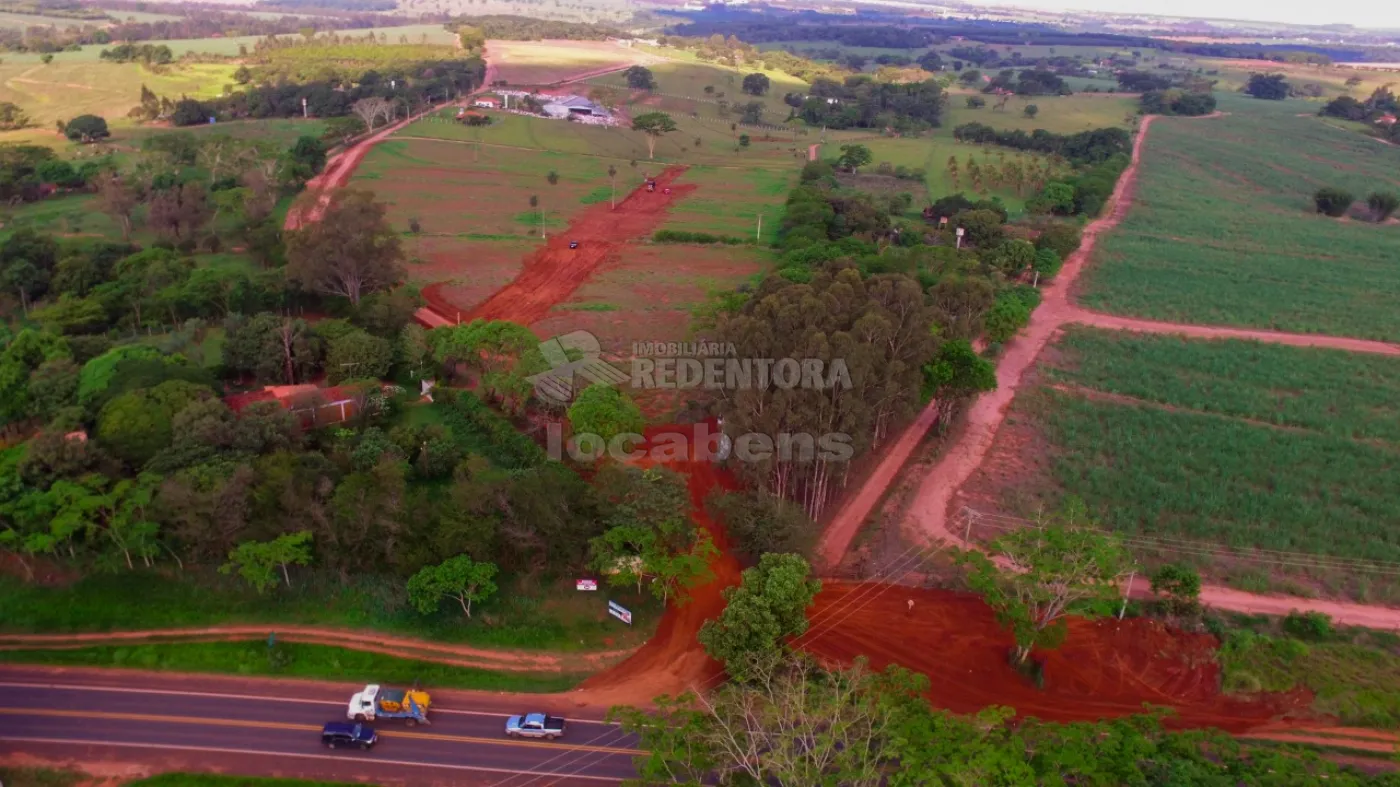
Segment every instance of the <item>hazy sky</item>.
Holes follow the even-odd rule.
[[[1390,0],[1366,0],[1333,4],[1290,0],[1173,0],[1169,2],[1145,2],[1141,0],[983,0],[991,4],[1008,5],[1038,9],[1068,9],[1126,13],[1170,14],[1175,17],[1196,17],[1206,19],[1236,19],[1311,24],[1350,24],[1362,27],[1381,27],[1400,28],[1400,4]]]

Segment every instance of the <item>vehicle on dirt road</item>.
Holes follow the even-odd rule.
[[[369,725],[361,723],[337,722],[329,722],[324,725],[321,737],[323,745],[331,749],[342,748],[359,748],[363,750],[369,750],[377,741],[377,733]]]
[[[377,718],[396,719],[404,719],[409,727],[419,723],[428,724],[427,713],[431,703],[429,694],[422,691],[387,688],[376,684],[371,684],[351,697],[347,711],[347,718],[356,721],[373,721]]]
[[[570,249],[576,249],[580,246],[578,241],[572,241],[568,244]]]
[[[528,713],[530,714],[512,716],[507,720],[505,728],[506,734],[511,737],[536,738],[542,738],[548,740],[554,740],[563,736],[565,731],[566,723],[564,718],[551,716],[543,713]]]

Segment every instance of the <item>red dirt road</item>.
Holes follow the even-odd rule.
[[[330,159],[322,173],[307,182],[307,191],[289,211],[283,226],[287,230],[295,230],[305,223],[320,221],[330,202],[333,192],[348,183],[356,168],[371,148],[417,118],[410,117],[386,127],[353,145]]]
[[[896,441],[885,446],[883,457],[857,493],[846,500],[824,529],[815,554],[827,570],[833,569],[840,563],[860,529],[900,472],[914,450],[938,419],[938,402],[930,401]]]
[[[718,616],[724,607],[722,590],[740,582],[740,566],[730,552],[726,533],[705,513],[704,500],[714,488],[736,488],[736,482],[721,473],[713,462],[667,463],[667,467],[686,476],[693,506],[692,516],[696,523],[710,533],[721,554],[709,566],[715,577],[709,582],[690,591],[688,602],[682,606],[670,605],[653,637],[625,661],[584,681],[574,693],[576,699],[596,706],[620,703],[646,705],[661,693],[676,695],[690,689],[706,690],[714,687],[724,674],[721,665],[710,658],[698,644],[696,636],[705,621]],[[666,426],[648,430],[648,437],[665,430]],[[677,427],[689,435],[690,426]]]
[[[1065,316],[1065,321],[1113,330],[1153,334],[1171,334],[1204,339],[1242,339],[1298,347],[1315,347],[1363,353],[1400,356],[1400,345],[1385,342],[1317,334],[1299,334],[1267,330],[1181,324],[1104,314],[1077,307],[1070,307]]]
[[[575,217],[567,230],[558,234],[526,260],[522,272],[515,280],[470,312],[464,319],[507,320],[523,325],[530,325],[544,318],[554,306],[567,300],[600,266],[616,258],[623,243],[648,235],[662,224],[670,207],[695,189],[693,184],[678,185],[674,182],[686,169],[682,166],[668,167],[657,179],[655,193],[639,188],[628,195],[612,210],[610,203],[596,203]],[[579,249],[569,249],[569,241],[579,241]],[[670,188],[670,194],[663,193],[664,188]]]

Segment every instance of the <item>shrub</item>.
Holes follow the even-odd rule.
[[[1298,640],[1318,642],[1326,641],[1333,638],[1335,634],[1330,616],[1320,612],[1310,612],[1300,613],[1292,610],[1282,621],[1281,628],[1285,634]]]
[[[999,345],[1009,340],[1023,327],[1029,323],[1030,310],[1021,298],[1012,293],[1005,293],[997,298],[985,318],[985,329],[988,340]]]
[[[1318,190],[1313,196],[1317,213],[1322,213],[1330,217],[1339,217],[1344,215],[1350,207],[1354,200],[1353,195],[1345,190],[1332,187],[1325,187]]]
[[[1199,574],[1191,568],[1174,564],[1167,564],[1158,568],[1150,577],[1152,591],[1159,596],[1163,596],[1170,612],[1180,615],[1190,614],[1198,610],[1201,581]]]
[[[1059,256],[1061,260],[1066,259],[1080,247],[1082,237],[1080,228],[1071,224],[1055,223],[1045,228],[1035,240],[1036,248],[1042,250],[1047,249],[1052,250]]]
[[[749,243],[746,239],[731,236],[717,235],[708,233],[672,230],[659,230],[653,234],[652,241],[660,243],[682,243],[739,245]]]
[[[1056,275],[1062,267],[1063,261],[1060,255],[1053,248],[1041,248],[1036,251],[1032,267],[1041,277],[1048,280]]]
[[[974,95],[966,97],[966,106],[970,109],[979,109],[985,107],[986,101],[982,96]]]
[[[1370,195],[1367,199],[1367,205],[1372,211],[1375,222],[1385,222],[1400,206],[1400,196],[1389,192],[1377,192]]]

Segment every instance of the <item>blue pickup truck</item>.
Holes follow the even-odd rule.
[[[505,731],[509,737],[542,738],[548,740],[554,740],[563,736],[565,731],[566,723],[564,718],[551,716],[543,713],[532,713],[521,715],[510,716],[506,722]]]

